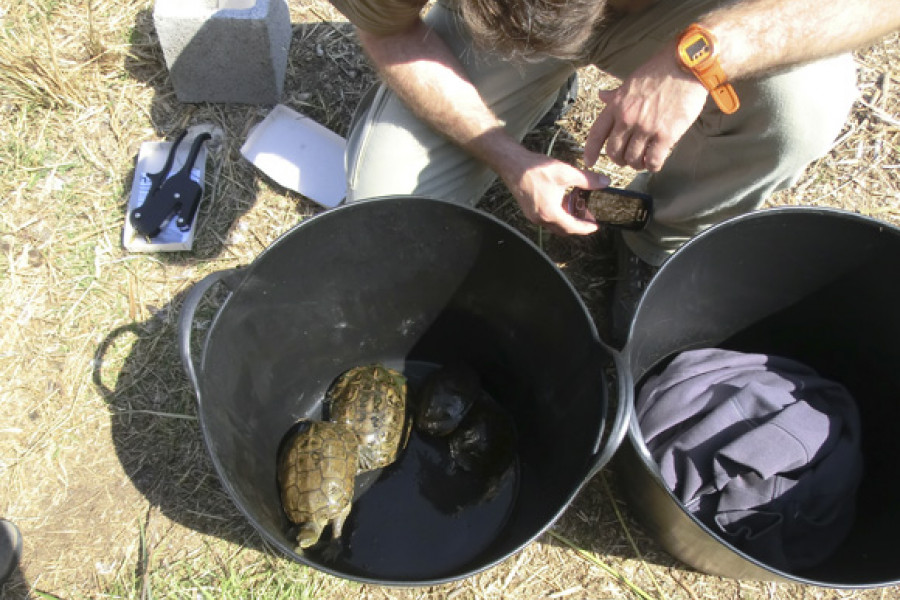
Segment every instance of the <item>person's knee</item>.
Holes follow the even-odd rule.
[[[774,75],[759,82],[757,89],[750,91],[748,99],[758,104],[757,109],[764,113],[768,122],[763,126],[765,135],[771,139],[770,149],[776,154],[772,157],[777,162],[795,165],[800,168],[824,155],[830,150],[845,124],[857,94],[855,67],[851,56],[845,55],[799,67],[787,72]]]

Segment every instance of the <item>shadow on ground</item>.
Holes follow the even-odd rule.
[[[180,297],[146,321],[118,328],[109,334],[98,348],[95,358],[94,383],[109,405],[113,440],[120,463],[137,490],[167,518],[199,532],[219,537],[241,545],[261,548],[261,543],[221,486],[208,454],[200,431],[194,394],[182,369],[177,347],[175,324]],[[107,357],[130,345],[130,350],[118,373],[103,372]],[[112,388],[104,382],[115,380]]]
[[[27,600],[31,597],[29,593],[30,585],[19,566],[16,566],[5,583],[0,586],[0,597],[9,600]]]

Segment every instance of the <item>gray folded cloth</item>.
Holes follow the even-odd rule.
[[[649,377],[640,389],[636,403],[637,415],[645,443],[659,466],[662,477],[687,510],[732,545],[772,567],[790,571],[814,566],[829,556],[851,530],[855,514],[855,495],[862,476],[861,427],[856,403],[844,386],[820,377],[813,369],[787,358],[714,349],[681,352],[660,374]]]

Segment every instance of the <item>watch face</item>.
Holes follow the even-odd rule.
[[[709,56],[711,52],[711,48],[707,39],[699,34],[685,41],[687,42],[683,47],[683,52],[684,56],[687,61],[689,66],[693,66],[701,62]]]

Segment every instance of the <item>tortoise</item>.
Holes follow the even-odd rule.
[[[510,415],[486,392],[482,392],[478,400],[459,425],[448,437],[450,455],[455,465],[466,471],[488,478],[499,476],[514,462],[516,453],[516,430]]]
[[[487,392],[483,392],[458,426],[448,437],[449,452],[451,460],[451,472],[456,471],[459,482],[470,482],[469,504],[478,504],[492,500],[504,489],[515,475],[517,448],[516,430],[511,416],[494,401]]]
[[[326,395],[329,411],[329,420],[346,426],[357,435],[359,442],[358,466],[360,471],[368,471],[385,467],[394,462],[409,439],[409,421],[406,417],[407,409],[407,381],[402,374],[381,364],[371,364],[353,368],[341,374],[332,385]]]
[[[415,425],[418,430],[428,434],[440,437],[446,436],[458,427],[481,393],[480,377],[476,371],[465,363],[456,362],[432,371],[425,379],[420,393],[415,418]]]
[[[354,433],[346,427],[335,423],[301,420],[293,427],[279,455],[277,474],[282,504],[289,521],[301,525],[297,537],[297,553],[317,543],[327,523],[332,523],[332,539],[337,540],[341,535],[344,524],[351,510],[357,469],[358,441]]]

